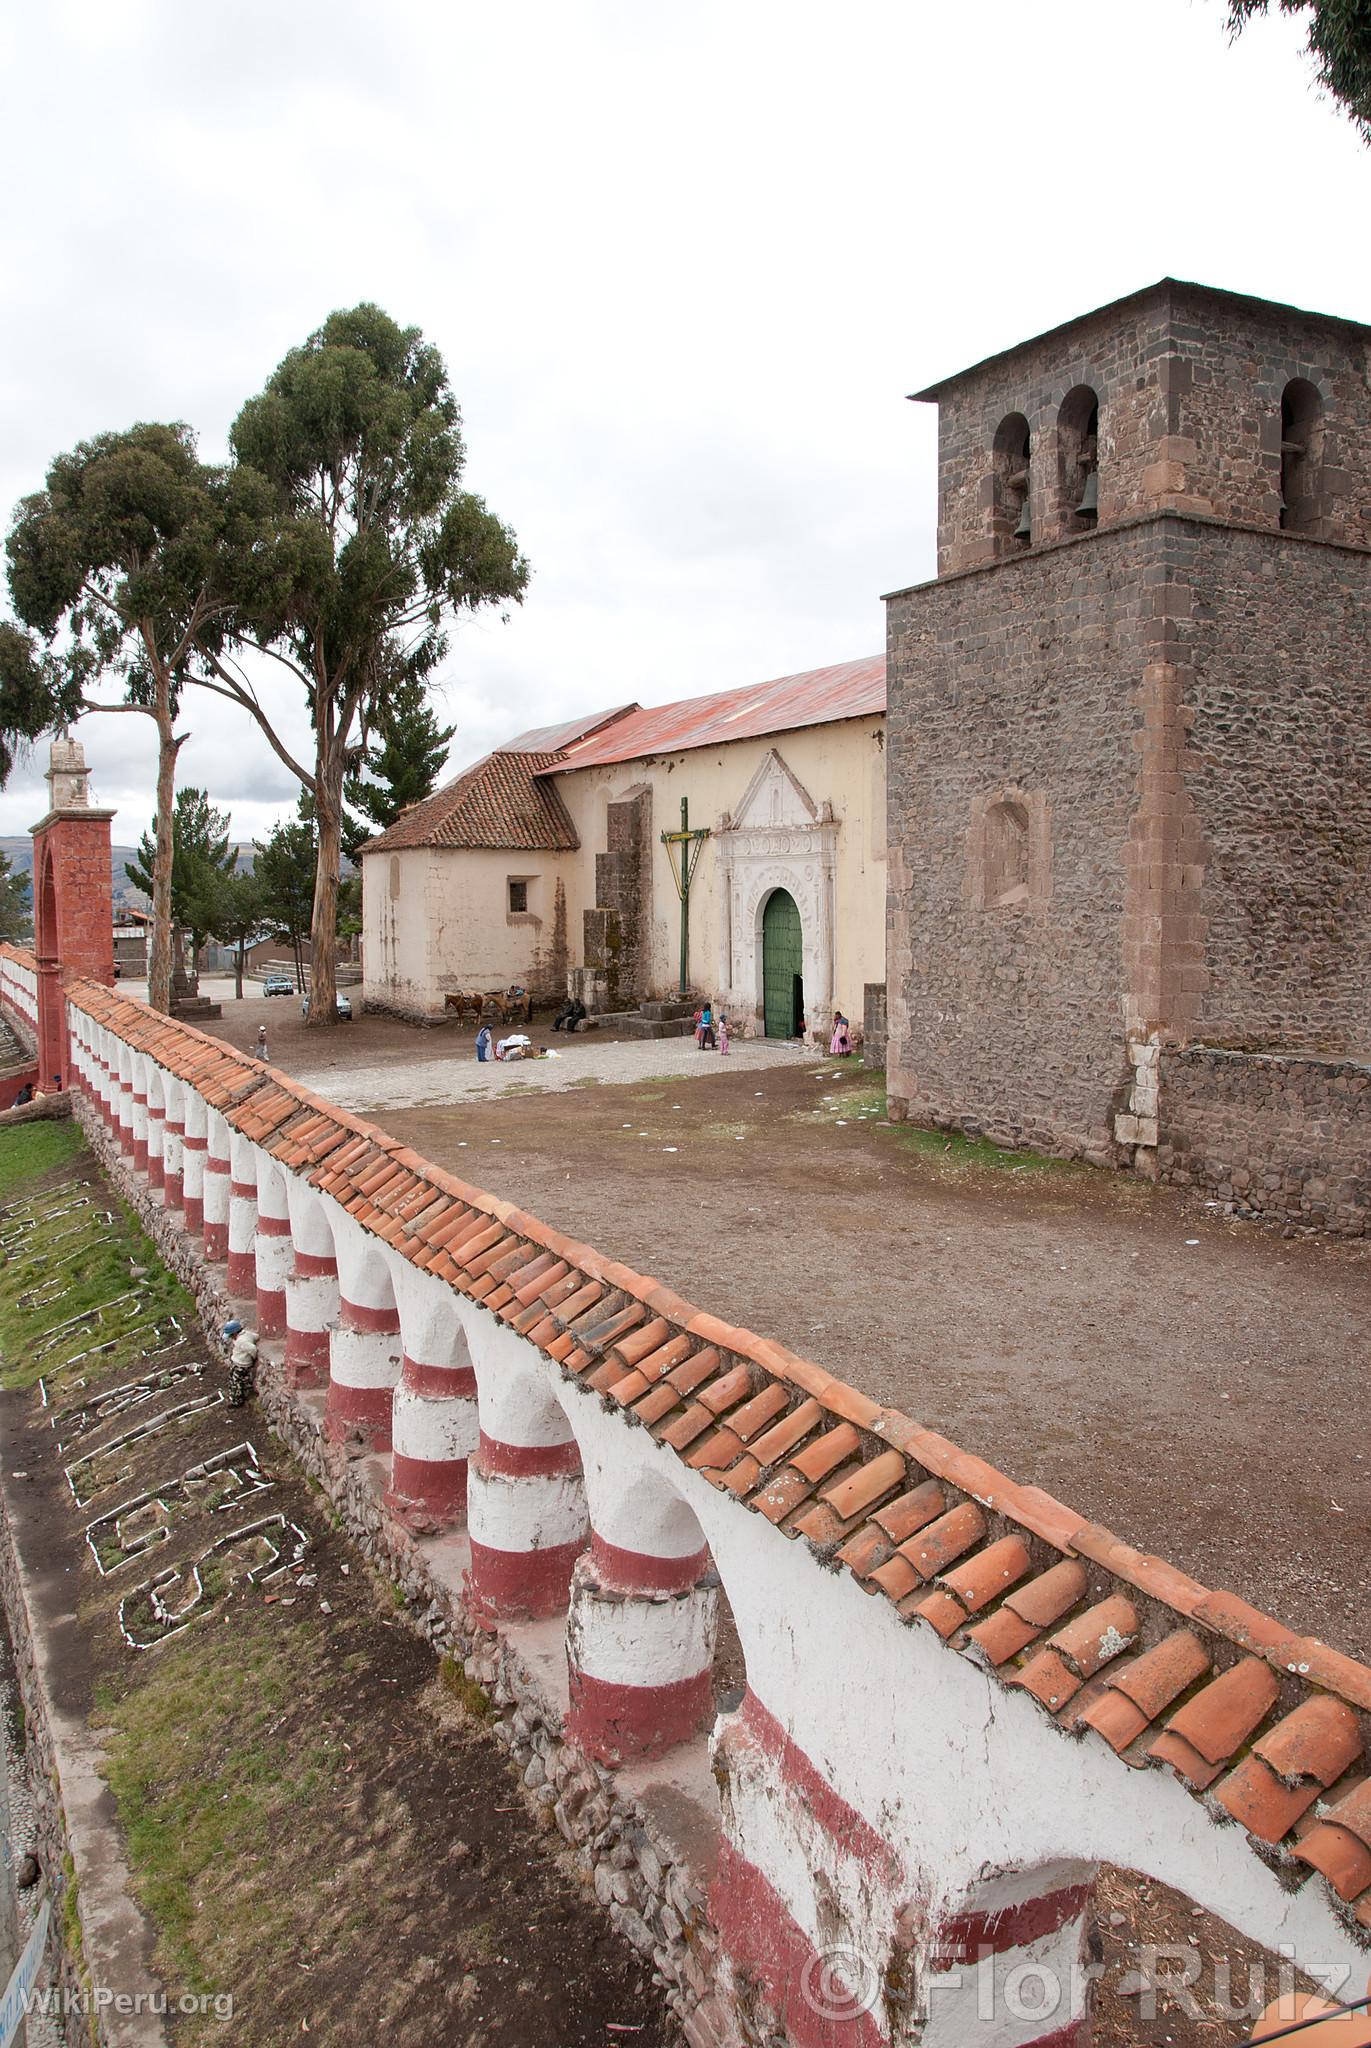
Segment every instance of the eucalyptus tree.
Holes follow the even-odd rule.
[[[15,744],[91,712],[145,716],[154,723],[157,739],[155,842],[151,868],[152,924],[148,1000],[160,1011],[170,1007],[172,959],[173,800],[177,755],[189,734],[175,732],[183,690],[197,665],[215,650],[231,601],[221,573],[228,540],[250,561],[243,539],[269,505],[261,486],[200,463],[193,434],[186,425],[146,423],[85,442],[52,462],[43,489],[21,500],[6,542],[11,599],[26,632],[8,622],[0,632],[0,766],[7,767]],[[120,694],[112,700],[97,693],[112,683]]]
[[[1319,86],[1342,104],[1367,143],[1371,143],[1371,4],[1366,0],[1276,0],[1280,12],[1302,18]],[[1229,0],[1229,26],[1236,35],[1253,15],[1266,15],[1272,0]]]
[[[345,819],[344,834],[345,850],[352,859],[368,838],[390,827],[403,812],[429,796],[437,785],[456,728],[441,726],[418,677],[403,681],[379,710],[374,721],[371,741],[356,768],[348,774],[345,793],[347,804],[367,821]]]
[[[265,480],[277,498],[279,563],[291,555],[293,575],[258,575],[251,546],[241,562],[243,587],[232,652],[221,648],[211,659],[210,684],[250,714],[312,801],[318,840],[311,917],[311,1026],[335,1023],[337,915],[345,784],[401,688],[427,683],[447,650],[447,629],[458,616],[521,599],[530,573],[511,531],[462,485],[465,461],[460,415],[441,354],[414,328],[402,329],[375,304],[333,313],[303,345],[291,351],[233,424],[230,441],[240,467]],[[309,760],[298,758],[285,705],[267,688],[265,661],[285,672],[303,698],[314,742]]]

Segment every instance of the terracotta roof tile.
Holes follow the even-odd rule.
[[[1351,1903],[1371,1887],[1371,1779],[1364,1780],[1335,1804],[1323,1809],[1319,1818],[1293,1849],[1296,1857],[1322,1873],[1342,1901]]]
[[[1247,1657],[1224,1672],[1176,1712],[1148,1753],[1160,1763],[1170,1765],[1199,1791],[1215,1782],[1223,1767],[1273,1709],[1279,1696],[1279,1685],[1270,1667],[1254,1656]]]
[[[793,1454],[789,1463],[807,1479],[816,1482],[823,1479],[860,1446],[860,1438],[852,1426],[844,1423],[822,1435]],[[756,1454],[762,1456],[761,1446],[756,1446]]]
[[[936,1480],[929,1479],[876,1512],[872,1519],[891,1542],[898,1545],[946,1511],[947,1499],[944,1490]]]
[[[576,850],[580,843],[555,781],[539,774],[557,763],[557,752],[500,751],[486,756],[428,798],[408,808],[390,828],[366,844],[362,857],[426,847],[555,852]]]
[[[801,1442],[824,1421],[824,1412],[817,1400],[809,1399],[800,1403],[795,1409],[772,1426],[752,1446],[753,1452],[764,1466],[781,1458],[793,1447]]]

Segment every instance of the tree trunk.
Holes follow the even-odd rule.
[[[241,1001],[243,997],[243,987],[245,960],[246,934],[240,938],[235,950],[235,999]]]
[[[341,856],[342,796],[345,755],[341,745],[327,745],[321,735],[316,773],[315,812],[318,848],[311,928],[311,960],[308,1026],[331,1029],[336,1023],[337,904]]]
[[[151,930],[148,969],[148,1003],[153,1010],[168,1014],[171,1006],[172,960],[172,905],[174,788],[178,747],[174,737],[166,682],[158,677],[156,719],[158,735],[158,756]]]

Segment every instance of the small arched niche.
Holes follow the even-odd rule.
[[[1015,412],[1005,417],[996,432],[992,445],[992,536],[996,554],[1010,553],[1031,545],[1031,449],[1029,424],[1023,414]]]
[[[984,902],[987,907],[1005,907],[1027,903],[1029,894],[1029,820],[1026,807],[1017,801],[1006,799],[990,805],[985,813],[984,840]]]
[[[1295,378],[1286,385],[1281,401],[1280,476],[1280,526],[1283,531],[1313,534],[1321,532],[1325,509],[1323,499],[1323,399],[1317,387],[1307,379]]]
[[[1095,526],[1098,515],[1098,472],[1099,400],[1094,388],[1079,384],[1069,392],[1059,408],[1057,430],[1058,477],[1060,514],[1066,531],[1087,531]]]

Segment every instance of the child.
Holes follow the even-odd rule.
[[[840,1011],[835,1011],[830,1049],[830,1057],[842,1057],[850,1055],[852,1050],[849,1026],[847,1021]]]
[[[722,1057],[728,1055],[730,1050],[728,1020],[726,1014],[721,1010],[718,1017],[718,1049]]]

